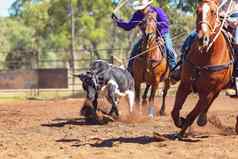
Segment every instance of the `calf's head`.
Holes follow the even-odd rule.
[[[86,74],[80,74],[79,77],[82,82],[83,89],[86,91],[87,96],[87,100],[88,100],[92,102],[93,101],[97,98],[97,89],[98,85],[97,87],[96,77],[93,77],[95,76],[91,73],[87,72]]]

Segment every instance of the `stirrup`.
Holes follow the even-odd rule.
[[[226,95],[230,96],[231,97],[238,97],[238,77],[234,78],[234,83],[232,84],[232,88],[227,89],[226,91]]]

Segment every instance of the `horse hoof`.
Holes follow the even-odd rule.
[[[181,128],[181,130],[184,126],[186,122],[186,119],[182,117],[180,117],[178,121],[175,122],[176,127]]]
[[[205,126],[207,123],[207,115],[203,114],[200,114],[197,121],[197,125],[201,127]]]

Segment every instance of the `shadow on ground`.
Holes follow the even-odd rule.
[[[82,142],[78,139],[62,139],[56,140],[56,142],[67,143],[74,143],[70,146],[75,147],[81,147],[86,145],[90,145],[92,147],[101,148],[105,147],[106,148],[110,148],[116,145],[126,143],[139,144],[143,145],[152,143],[157,142],[174,141],[177,139],[174,139],[174,134],[163,134],[165,135],[155,136],[146,136],[128,137],[123,137],[104,139],[96,138],[92,139],[85,142]],[[179,141],[193,143],[201,141],[200,139],[209,137],[207,136],[195,136],[197,137],[188,138],[188,137],[180,139],[179,140]]]
[[[82,117],[80,118],[68,118],[64,119],[60,118],[54,119],[49,123],[45,124],[41,124],[41,126],[46,127],[64,127],[66,125],[74,125],[78,126],[83,125],[101,125],[106,124],[112,120],[108,118],[104,118],[101,120],[100,121],[95,119],[89,119]]]

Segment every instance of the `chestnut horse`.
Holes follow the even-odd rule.
[[[145,96],[149,88],[150,85],[151,87],[151,91],[149,99],[149,104],[150,108],[155,108],[154,110],[158,110],[155,106],[154,100],[155,100],[156,91],[158,88],[160,81],[164,81],[163,98],[163,102],[160,110],[160,114],[164,114],[165,110],[165,100],[169,86],[169,81],[168,77],[169,73],[169,68],[168,66],[166,57],[164,56],[162,52],[163,48],[163,44],[161,44],[162,37],[161,39],[157,39],[157,35],[159,34],[157,30],[157,25],[156,14],[152,12],[145,17],[143,27],[145,27],[145,34],[143,37],[141,49],[142,53],[139,57],[135,58],[133,63],[132,70],[133,75],[135,82],[135,100],[137,105],[140,105],[140,97],[141,83],[145,82],[147,84],[147,88],[146,92],[144,96]],[[154,112],[155,115],[158,112]]]
[[[181,81],[176,94],[176,98],[174,107],[171,113],[174,122],[177,127],[182,129],[175,137],[183,137],[187,128],[192,125],[193,121],[198,117],[197,123],[200,127],[206,125],[207,121],[207,113],[211,105],[221,91],[223,89],[227,87],[231,79],[233,70],[233,64],[232,49],[226,39],[223,33],[221,32],[222,26],[217,13],[218,11],[218,0],[204,0],[198,4],[197,9],[196,29],[198,36],[193,43],[188,53],[182,66]],[[187,118],[180,117],[180,111],[187,97],[192,91],[197,92],[199,97],[198,101],[196,105],[193,109],[186,117]]]

